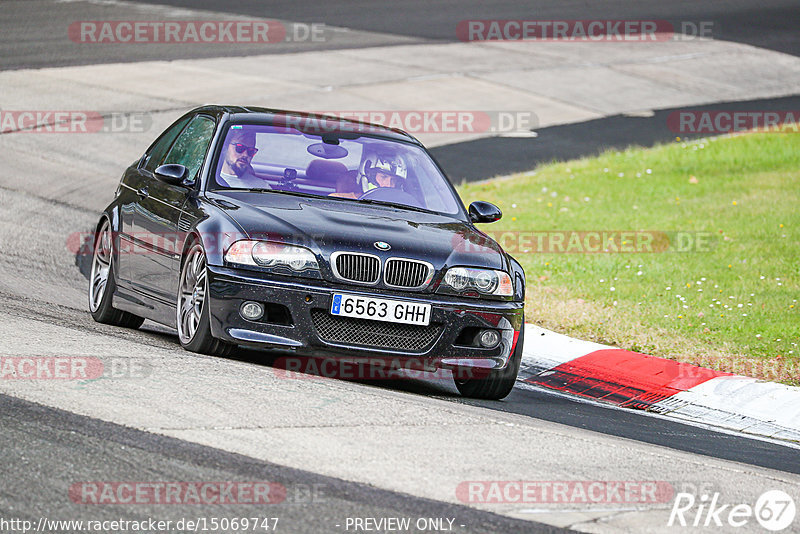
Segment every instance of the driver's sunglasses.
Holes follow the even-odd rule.
[[[253,157],[258,151],[258,149],[254,147],[248,147],[247,145],[240,143],[233,143],[232,146],[234,146],[236,152],[240,154],[246,151],[246,152],[249,157]]]

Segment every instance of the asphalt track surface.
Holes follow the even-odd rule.
[[[660,143],[670,142],[679,136],[685,139],[701,138],[703,134],[686,135],[671,131],[667,126],[667,117],[673,112],[690,110],[712,113],[716,111],[743,112],[755,110],[775,111],[793,109],[800,109],[800,96],[790,96],[785,98],[762,99],[720,103],[701,106],[653,110],[650,117],[617,115],[579,123],[554,126],[537,129],[535,138],[515,138],[491,137],[436,147],[431,150],[437,160],[447,172],[450,179],[456,183],[475,181],[494,176],[501,176],[530,170],[540,164],[594,156],[606,150],[620,150],[632,147],[650,147]]]
[[[204,504],[175,507],[151,504],[95,506],[90,519],[100,521],[124,518],[133,521],[154,518],[176,522],[182,518],[245,517],[279,518],[277,532],[323,532],[343,530],[347,517],[450,517],[459,532],[482,534],[488,532],[561,532],[557,528],[514,519],[462,506],[444,504],[263,462],[242,456],[89,418],[0,395],[0,448],[3,452],[3,479],[7,489],[0,493],[0,517],[13,517],[37,523],[44,514],[51,520],[72,517],[88,518],[85,505],[63,499],[67,489],[78,481],[140,481],[145,472],[152,481],[268,481],[285,487],[285,501],[256,507],[245,503],[236,505]],[[53,503],[43,511],[42,502]]]
[[[165,19],[186,20],[180,9],[206,10],[208,19],[255,17],[347,28],[344,32],[325,30],[325,42],[291,42],[262,45],[256,44],[175,46],[155,44],[131,46],[124,44],[97,46],[70,42],[64,32],[64,21],[141,19],[148,17],[124,2],[50,2],[11,0],[0,13],[0,70],[166,59],[180,59],[356,48],[386,45],[457,41],[455,30],[458,21],[472,19],[654,19],[671,21],[677,28],[681,22],[711,22],[715,39],[728,40],[800,56],[800,35],[795,26],[800,17],[800,5],[796,1],[768,0],[701,1],[583,2],[458,1],[437,2],[434,8],[421,1],[391,3],[378,1],[312,2],[264,2],[245,0],[227,2],[178,0],[138,2],[159,7]],[[665,118],[673,109],[655,109],[650,117],[612,116],[590,121],[536,129],[537,137],[490,137],[432,148],[432,152],[455,183],[525,171],[541,163],[595,155],[605,150],[639,146],[646,147],[673,140],[676,134],[667,128]],[[729,102],[699,107],[706,111],[797,109],[800,96],[777,99]]]
[[[43,1],[5,0],[0,17],[0,25],[6,29],[0,36],[0,70],[102,63],[106,62],[249,55],[303,50],[353,48],[383,44],[457,41],[456,26],[461,20],[508,19],[530,20],[589,19],[667,20],[673,23],[711,21],[715,38],[743,43],[800,56],[800,35],[796,25],[800,15],[800,4],[791,0],[706,0],[702,2],[687,0],[665,2],[658,0],[592,2],[583,0],[559,1],[514,1],[448,0],[432,3],[422,0],[395,2],[351,0],[333,2],[285,0],[281,1],[237,0],[222,2],[215,0],[190,0],[144,1],[139,3],[222,13],[229,15],[317,23],[356,30],[347,33],[332,35],[327,43],[293,43],[247,46],[202,45],[177,47],[161,46],[132,47],[124,45],[98,47],[86,46],[65,46],[64,21],[142,19],[134,10],[126,9],[124,2],[64,3],[54,5]],[[171,16],[183,21],[178,13]]]
[[[613,409],[602,405],[579,401],[539,388],[517,387],[503,402],[480,401],[460,398],[453,389],[446,397],[456,402],[478,406],[488,409],[523,415],[587,430],[663,446],[694,453],[792,473],[800,473],[799,451],[774,443],[752,439],[739,435],[722,433],[680,423],[673,420],[645,416],[639,412],[621,409]],[[380,384],[376,386],[432,395],[441,394],[441,388],[430,384],[408,381]]]
[[[37,519],[45,512],[63,519],[87,513],[63,498],[67,487],[76,480],[136,480],[146,474],[150,480],[275,480],[299,495],[274,511],[291,532],[330,530],[332,521],[349,516],[377,516],[454,517],[465,526],[460,532],[490,532],[555,531],[552,527],[376,488],[277,465],[172,438],[155,435],[0,394],[0,449],[4,457],[0,469],[0,516]],[[592,2],[533,3],[529,2],[438,2],[434,8],[423,2],[390,3],[338,2],[272,2],[267,9],[259,2],[172,2],[156,4],[208,9],[239,15],[319,22],[361,30],[339,43],[326,43],[323,47],[353,47],[453,39],[453,21],[469,18],[662,18],[670,20],[713,20],[719,23],[722,38],[800,55],[800,36],[795,28],[800,10],[796,2],[637,2],[607,2],[601,7]],[[792,473],[800,473],[797,449],[571,399],[542,390],[518,388],[502,403],[462,400],[451,387],[418,381],[372,383],[368,386],[470,405],[488,411],[504,412],[711,457]],[[586,124],[541,129],[535,146],[530,139],[489,139],[437,148],[436,155],[456,180],[524,170],[538,162],[578,156],[633,143],[647,145],[672,138],[652,125],[669,110],[656,110],[655,118],[613,117]],[[60,40],[44,38],[54,18],[45,16],[52,3],[11,1],[0,12],[2,27],[15,27],[0,34],[0,64],[3,70],[163,58],[219,56],[220,49],[175,47],[168,51],[147,49],[91,50],[61,46]],[[37,302],[0,295],[6,307],[37,308],[40,315],[80,331],[87,315],[80,310],[48,305],[47,298]],[[172,510],[122,505],[92,510],[91,519],[178,514]],[[177,339],[162,329],[147,327],[141,331],[121,334],[124,338],[177,347]],[[180,509],[180,515],[239,515],[235,507]],[[734,103],[744,109],[754,105],[784,109],[798,106],[797,97],[780,101]],[[92,19],[112,19],[118,5],[97,3]],[[57,4],[62,16],[76,21],[89,18],[68,3]],[[304,500],[304,490],[316,484],[324,486],[324,497],[311,503]],[[261,353],[243,352],[236,357],[249,365],[267,365]],[[479,166],[479,160],[503,161],[506,167]],[[24,280],[23,265],[18,272],[5,271],[11,280]],[[235,49],[230,55],[262,54],[266,51]],[[374,36],[370,32],[393,34],[398,39]],[[617,132],[617,137],[599,136],[601,132]],[[266,52],[282,53],[288,50],[277,47]]]

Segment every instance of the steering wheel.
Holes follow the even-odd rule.
[[[399,189],[388,187],[378,187],[369,190],[362,194],[358,199],[359,200],[365,199],[389,202],[403,204],[418,207],[419,203],[415,197],[408,193]]]

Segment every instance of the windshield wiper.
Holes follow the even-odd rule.
[[[440,213],[435,211],[419,207],[396,202],[368,199],[352,199],[345,197],[339,197],[306,193],[297,191],[257,188],[246,188],[232,187],[224,189],[216,190],[214,192],[227,191],[245,191],[263,193],[277,193],[287,195],[299,196],[306,198],[316,198],[339,201],[355,201],[359,203],[365,203],[375,205],[387,206],[396,208],[409,210],[436,215],[440,215]]]
[[[365,203],[379,205],[383,205],[420,212],[432,214],[440,214],[432,210],[400,203],[370,199],[362,199],[360,200],[356,200],[360,203]]]
[[[292,195],[298,196],[319,198],[321,196],[313,194],[296,191],[273,189],[257,188],[231,187],[229,188],[215,190],[215,192],[236,191],[244,191],[262,193],[276,193]]]
[[[253,191],[264,193],[275,193],[287,195],[297,196],[309,198],[310,197],[315,198],[319,198],[319,195],[309,193],[305,193],[300,191],[285,190],[275,189],[256,189]]]

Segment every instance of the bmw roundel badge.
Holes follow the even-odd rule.
[[[391,249],[391,247],[388,243],[381,241],[376,241],[378,242],[374,242],[374,244],[375,248],[379,250],[386,251]]]

